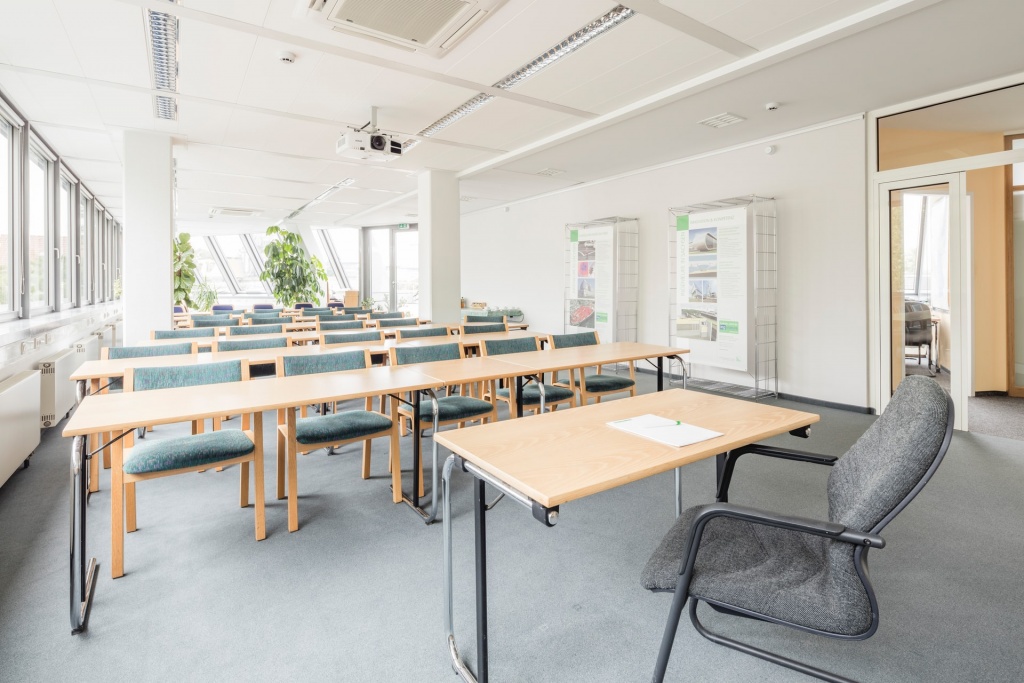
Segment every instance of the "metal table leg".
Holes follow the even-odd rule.
[[[95,587],[97,563],[95,557],[86,562],[86,520],[88,485],[86,467],[91,456],[87,447],[87,437],[77,436],[73,438],[71,458],[70,527],[70,615],[72,635],[76,635],[86,630]]]
[[[419,489],[421,473],[421,438],[422,432],[420,420],[420,410],[421,402],[420,391],[413,392],[412,408],[413,424],[413,472],[412,493],[408,496],[402,491],[402,501],[406,504],[424,520],[426,524],[433,524],[436,520],[439,508],[438,491],[438,445],[433,439],[439,428],[439,406],[436,394],[433,390],[427,388],[426,392],[429,396],[433,407],[432,442],[432,506],[429,514],[421,508],[419,500]]]
[[[659,356],[656,360],[657,370],[657,391],[663,391],[663,381],[664,375],[663,364],[664,358]]]

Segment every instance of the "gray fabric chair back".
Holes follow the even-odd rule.
[[[323,335],[325,345],[326,344],[353,343],[358,342],[381,342],[381,331],[373,330],[375,331],[362,332],[327,334]]]
[[[487,324],[467,324],[463,325],[463,330],[464,334],[476,334],[500,332],[507,332],[507,325],[504,323],[489,323]]]
[[[540,349],[536,337],[523,337],[522,338],[491,340],[485,340],[482,342],[487,356],[536,351]]]
[[[271,334],[281,334],[283,330],[282,325],[262,324],[257,323],[246,326],[241,326],[231,327],[228,331],[228,336]]]
[[[275,309],[259,309],[252,312],[247,312],[243,314],[243,318],[250,319],[260,317],[279,317],[283,311],[282,307]]]
[[[192,342],[184,342],[186,343],[175,344],[144,346],[109,347],[107,353],[110,360],[133,358],[188,354],[192,354]]]
[[[902,381],[882,415],[835,464],[828,480],[829,520],[865,532],[878,532],[926,479],[932,465],[944,455],[951,434],[952,408],[948,396],[935,381],[923,376],[908,376]]]
[[[193,326],[198,328],[205,327],[237,326],[241,322],[236,318],[208,318],[204,319],[193,319]]]
[[[379,319],[388,319],[401,318],[405,315],[401,312],[370,312],[370,319],[378,320]]]
[[[414,347],[406,347],[398,346],[394,347],[397,364],[401,365],[449,360],[455,360],[461,358],[461,345],[456,343]]]
[[[448,336],[449,332],[447,328],[441,327],[425,327],[423,328],[409,328],[398,331],[398,337],[402,340],[420,337]]]
[[[277,317],[260,315],[252,318],[253,324],[264,325],[270,324],[275,325],[284,324],[293,322],[293,318],[290,316],[281,316]]]
[[[302,375],[344,371],[366,368],[365,357],[365,351],[357,350],[306,356],[295,356],[283,357],[283,372],[285,376]]]
[[[167,330],[155,330],[153,337],[156,340],[180,338],[214,337],[216,332],[215,328],[183,328],[185,329]]]
[[[585,333],[578,333],[558,335],[551,335],[550,339],[552,348],[563,348],[585,346],[598,344],[597,336],[595,332],[587,332]]]
[[[507,322],[507,317],[503,315],[465,315],[465,322],[470,324],[477,323],[502,323]]]
[[[406,318],[387,319],[378,319],[377,324],[378,328],[400,327],[407,326],[415,326],[419,324],[417,318]]]
[[[344,320],[336,321],[332,320],[328,321],[321,321],[319,327],[320,331],[331,331],[351,329],[364,329],[364,322],[352,319],[350,320]],[[338,318],[343,318],[346,316],[332,316]],[[349,317],[354,318],[354,316],[350,316]]]
[[[217,346],[217,351],[236,351],[269,348],[282,348],[288,346],[288,337],[277,337],[266,339],[251,339],[229,340],[219,342]]]
[[[217,363],[172,367],[147,367],[134,369],[133,390],[140,391],[179,387],[186,387],[238,381],[242,381],[241,361],[227,361]]]

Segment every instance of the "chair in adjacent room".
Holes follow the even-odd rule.
[[[507,323],[508,321],[507,316],[503,315],[480,315],[466,314],[463,321],[467,324],[492,323]]]
[[[932,311],[930,306],[925,302],[905,301],[904,347],[917,347],[916,358],[919,366],[921,362],[922,347],[928,347],[928,354],[929,370],[931,370],[931,359],[933,351],[932,324]]]
[[[257,323],[243,326],[238,326],[230,327],[227,331],[229,337],[235,336],[273,334],[283,334],[283,326],[280,324],[261,324]]]
[[[383,344],[383,333],[378,330],[368,330],[360,332],[321,333],[319,336],[319,342],[322,348],[329,348],[357,344],[366,345]]]
[[[396,338],[398,342],[407,341],[418,338],[433,337],[445,337],[450,336],[450,330],[444,327],[422,327],[418,328],[401,328],[396,331]]]
[[[634,362],[627,362],[629,377],[624,377],[614,374],[604,374],[602,366],[597,366],[594,374],[586,374],[586,367],[578,368],[580,378],[576,378],[576,370],[570,369],[568,381],[556,380],[554,384],[578,389],[580,393],[580,405],[587,406],[592,396],[598,404],[603,396],[626,392],[631,396],[636,396],[635,368]],[[549,340],[552,349],[598,345],[600,341],[598,333],[594,332],[576,333],[557,335],[550,335]]]
[[[278,460],[277,499],[285,498],[285,470],[287,474],[289,531],[298,530],[297,485],[297,453],[305,454],[321,448],[331,449],[362,441],[362,479],[369,479],[372,439],[387,436],[390,440],[390,463],[393,485],[393,503],[401,502],[401,471],[397,424],[398,417],[392,401],[391,417],[372,410],[372,397],[366,397],[363,410],[348,410],[308,417],[304,406],[297,417],[295,409],[278,412]],[[371,364],[370,352],[364,349],[307,356],[278,357],[276,371],[279,377],[349,371],[369,368]]]
[[[702,600],[718,612],[779,624],[810,633],[845,640],[864,640],[875,633],[880,619],[877,598],[869,578],[867,559],[869,549],[886,547],[879,533],[922,489],[940,465],[950,443],[954,419],[953,401],[932,379],[912,375],[901,382],[884,412],[842,457],[826,456],[754,444],[727,454],[719,486],[718,503],[689,508],[677,520],[643,569],[641,584],[651,591],[675,591],[653,679],[663,681],[678,624],[688,599],[690,619],[699,633],[712,641],[823,680],[849,682],[846,678],[710,631],[698,619],[697,606]],[[725,503],[736,459],[747,453],[832,466],[827,485],[828,520],[823,522]]]
[[[523,385],[523,409],[537,413],[541,412],[541,400],[542,394],[544,399],[544,407],[553,412],[560,405],[576,406],[576,392],[567,387],[540,383],[533,377],[530,382]],[[540,351],[539,339],[533,336],[511,339],[483,340],[481,344],[481,355],[487,357],[507,354]],[[489,394],[497,400],[507,402],[511,419],[517,417],[517,408],[514,376],[504,379],[505,387],[498,387],[496,382],[490,382]]]
[[[393,319],[400,318],[404,318],[405,316],[404,312],[370,312],[369,316],[371,320]]]
[[[317,320],[317,332],[345,330],[358,330],[365,329],[365,321],[357,320],[341,320],[337,321]],[[346,316],[333,316],[340,318]]]
[[[410,327],[420,325],[418,318],[410,318],[404,317],[402,318],[380,319],[377,320],[377,328],[402,327]]]
[[[470,324],[464,324],[460,326],[460,335],[504,332],[508,332],[507,323],[502,322],[500,323]]]
[[[252,464],[255,481],[255,534],[257,541],[265,538],[265,530],[262,438],[254,437],[262,434],[262,413],[254,413],[252,430],[224,430],[202,433],[202,424],[193,422],[193,435],[150,441],[134,445],[131,433],[123,439],[122,486],[112,486],[112,506],[115,511],[125,509],[125,531],[134,532],[137,527],[135,485],[140,481],[240,463],[240,507],[249,506],[249,469]],[[145,367],[126,370],[124,384],[125,392],[138,392],[176,387],[193,387],[248,380],[248,365],[241,360],[177,367]]]

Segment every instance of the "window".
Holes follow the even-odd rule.
[[[199,238],[191,240],[195,253],[196,270],[199,277],[213,288],[219,294],[233,294],[233,290],[219,268],[213,254],[207,245],[206,238]]]
[[[932,307],[942,310],[949,310],[948,261],[948,223],[949,195],[906,192],[903,197],[904,205],[904,294],[909,298],[928,302]]]
[[[77,274],[77,279],[80,286],[79,290],[80,304],[93,303],[90,288],[89,257],[89,241],[88,237],[89,211],[89,204],[86,196],[81,193],[79,205],[79,222]]]
[[[346,289],[359,289],[360,277],[360,228],[334,228],[321,231],[321,235],[326,236],[332,263],[332,270],[341,272],[335,272],[337,286]]]
[[[30,313],[50,306],[48,243],[48,200],[50,194],[48,190],[48,168],[50,162],[35,151],[31,151],[29,161],[28,241],[28,288]]]
[[[62,176],[60,186],[60,195],[57,251],[60,296],[62,307],[71,307],[74,298],[73,291],[73,241],[72,226],[73,222],[72,205],[72,182]]]
[[[7,122],[0,119],[0,314],[15,310],[15,298],[13,294],[13,200],[13,129]]]
[[[254,254],[250,253],[248,244],[241,235],[220,235],[213,238],[219,250],[224,262],[236,284],[238,293],[243,294],[266,294],[267,292],[259,278],[261,270],[260,265],[253,262]]]

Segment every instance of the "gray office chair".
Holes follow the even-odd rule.
[[[932,346],[933,342],[932,335],[932,314],[930,306],[923,302],[905,301],[905,346],[918,348],[918,362],[920,366],[921,347],[927,346],[929,350],[929,370],[931,366]]]
[[[689,615],[697,631],[711,641],[826,681],[849,683],[849,679],[711,632],[697,619],[697,602],[704,601],[718,612],[776,623],[819,635],[848,640],[863,640],[874,634],[878,625],[878,605],[867,571],[868,550],[886,546],[879,533],[921,490],[938,467],[950,444],[954,417],[953,401],[934,381],[921,375],[904,378],[884,413],[841,458],[755,445],[728,453],[719,484],[718,503],[693,507],[682,513],[643,569],[641,584],[651,591],[675,591],[653,680],[663,682],[683,605],[690,599]],[[833,466],[827,485],[829,520],[824,521],[788,516],[725,503],[735,461],[746,453]]]

